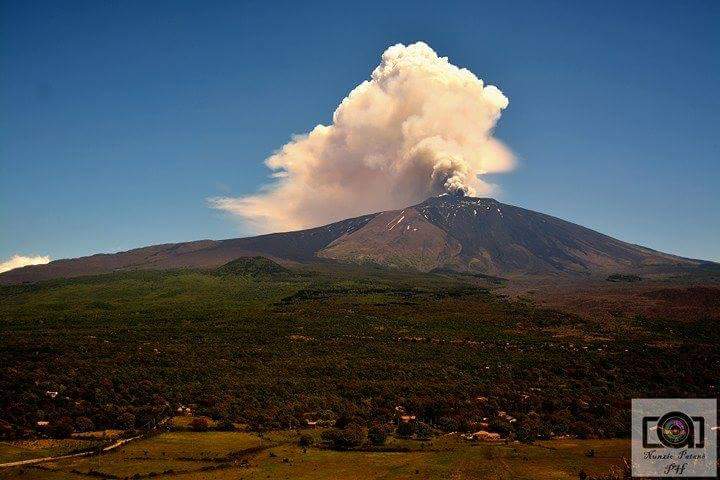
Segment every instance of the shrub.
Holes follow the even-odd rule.
[[[368,438],[372,445],[379,446],[385,444],[387,437],[387,432],[383,427],[379,426],[374,426],[369,429],[368,434]]]
[[[571,430],[578,438],[583,439],[588,439],[596,437],[595,432],[595,428],[591,425],[584,421],[578,420],[571,425]]]
[[[306,448],[310,446],[314,443],[314,441],[313,437],[307,434],[302,434],[299,439],[298,441],[298,445],[303,448]]]
[[[511,423],[503,418],[494,417],[489,420],[489,429],[502,435],[503,436],[509,435],[513,431],[513,427]]]
[[[460,423],[456,419],[449,417],[441,417],[438,421],[438,425],[442,430],[447,432],[456,431],[460,430]]]
[[[227,419],[222,419],[217,425],[217,430],[222,431],[233,431],[235,430],[235,426],[233,422],[231,420]]]
[[[209,425],[208,420],[202,417],[194,418],[190,423],[190,429],[197,432],[203,432],[208,430]]]
[[[327,430],[322,431],[320,436],[322,441],[326,443],[330,448],[334,448],[342,442],[339,440],[342,434],[342,429],[332,428]]]
[[[415,428],[415,434],[418,438],[425,439],[429,438],[431,435],[431,431],[430,427],[426,423],[420,422],[418,422]]]
[[[325,431],[321,435],[323,439],[329,442],[332,448],[339,450],[346,450],[362,446],[367,437],[367,429],[358,425],[351,424],[343,429],[333,429]]]

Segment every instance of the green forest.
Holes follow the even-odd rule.
[[[243,262],[214,271],[137,271],[0,288],[0,433],[4,438],[63,437],[75,432],[110,428],[147,430],[182,407],[220,422],[242,424],[255,431],[306,427],[308,420],[368,426],[394,421],[400,410],[416,417],[419,427],[439,432],[488,430],[525,441],[568,434],[584,438],[627,437],[631,397],[703,397],[715,393],[720,362],[718,331],[706,318],[685,319],[681,329],[667,318],[632,317],[610,322],[539,307],[530,301],[502,296],[487,279],[451,273],[422,274],[367,268],[325,268],[290,270],[275,265]]]

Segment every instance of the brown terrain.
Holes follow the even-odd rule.
[[[714,274],[699,274],[694,272],[681,276],[664,276],[648,277],[632,283],[610,282],[603,277],[595,277],[583,279],[571,278],[563,279],[551,278],[515,279],[496,290],[513,298],[524,299],[540,306],[593,318],[598,321],[626,318],[664,318],[682,322],[686,320],[704,319],[713,322],[720,321],[720,273],[716,270]]]

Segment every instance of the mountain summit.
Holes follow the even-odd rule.
[[[209,240],[153,246],[117,253],[54,261],[46,265],[29,266],[0,274],[0,283],[15,283],[137,269],[215,268],[241,257],[263,256],[282,263],[309,263],[328,260],[349,263],[369,263],[398,268],[409,268],[425,271],[440,269],[475,272],[494,275],[603,274],[610,272],[636,272],[649,269],[663,271],[681,267],[692,267],[710,263],[667,254],[621,241],[586,228],[551,216],[499,202],[494,199],[445,194],[406,208],[361,216],[306,230],[219,241]]]
[[[420,204],[400,210],[380,213],[361,229],[337,239],[319,252],[318,256],[346,261],[372,261],[385,265],[416,268],[424,271],[440,268],[500,275],[572,273],[586,274],[605,271],[622,271],[654,266],[694,265],[700,262],[662,253],[643,247],[626,243],[575,224],[548,215],[501,203],[491,198],[479,198],[447,194],[428,199]]]

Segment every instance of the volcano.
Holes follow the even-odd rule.
[[[618,240],[573,223],[544,214],[499,202],[493,199],[445,194],[404,209],[375,213],[305,230],[226,240],[208,240],[151,246],[112,254],[102,254],[21,268],[0,274],[0,283],[11,284],[137,269],[217,268],[237,258],[263,256],[285,265],[330,262],[378,265],[391,268],[413,269],[423,272],[446,270],[512,277],[520,275],[588,275],[614,273],[670,272],[679,268],[691,268],[713,263],[668,254]]]
[[[529,274],[586,274],[637,270],[651,267],[695,266],[703,262],[671,255],[621,241],[586,228],[548,215],[501,203],[493,199],[451,195],[441,195],[409,208],[378,214],[361,229],[336,239],[317,254],[321,257],[353,262],[370,261],[386,266],[413,268],[424,271],[446,269],[507,276]]]

